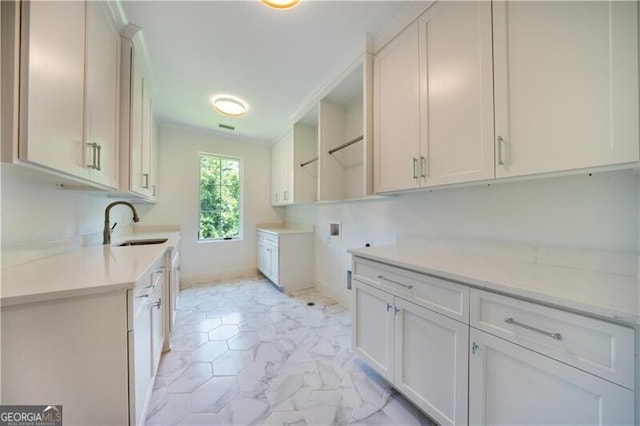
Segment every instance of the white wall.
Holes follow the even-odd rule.
[[[256,274],[256,252],[255,230],[257,224],[283,222],[285,212],[280,208],[281,218],[270,204],[270,147],[218,133],[183,127],[162,125],[159,130],[159,202],[155,205],[140,208],[141,220],[140,225],[179,225],[182,233],[182,285],[190,285],[194,283]],[[243,240],[198,242],[199,198],[199,159],[197,155],[202,152],[238,157],[243,161],[242,189],[243,193]]]
[[[60,241],[76,239],[82,237],[86,243],[91,242],[101,243],[105,207],[118,198],[110,198],[103,191],[80,191],[57,189],[54,178],[49,177],[44,179],[39,175],[28,172],[19,166],[3,164],[1,169],[2,195],[2,250],[10,250],[14,248],[49,241]],[[132,214],[129,208],[118,206],[111,210],[111,223],[118,222],[117,229],[122,229],[132,225]]]
[[[287,222],[316,225],[316,285],[346,305],[350,295],[346,290],[346,271],[350,264],[350,257],[345,251],[352,247],[361,247],[368,242],[374,245],[393,244],[396,234],[428,235],[433,234],[459,237],[573,247],[599,250],[637,253],[639,245],[638,222],[639,185],[638,178],[634,172],[626,170],[593,174],[539,179],[471,187],[442,189],[431,192],[422,191],[399,195],[380,200],[287,207]],[[342,221],[342,240],[327,240],[329,221]]]

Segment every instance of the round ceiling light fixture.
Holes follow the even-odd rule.
[[[234,117],[240,117],[246,114],[248,108],[246,103],[241,99],[234,96],[228,95],[217,95],[212,98],[212,103],[215,110],[223,114]]]
[[[295,6],[301,1],[299,0],[261,0],[263,4],[275,9],[282,10],[293,8]]]

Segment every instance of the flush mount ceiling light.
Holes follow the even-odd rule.
[[[247,106],[244,101],[234,96],[228,95],[220,95],[212,97],[212,103],[215,110],[223,114],[234,117],[239,117],[245,115],[247,110]]]
[[[288,9],[292,8],[298,4],[300,0],[261,0],[263,4],[264,4],[272,8],[281,10]]]

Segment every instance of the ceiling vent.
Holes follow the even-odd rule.
[[[235,129],[235,127],[230,125],[219,123],[219,127],[224,129],[234,131]]]

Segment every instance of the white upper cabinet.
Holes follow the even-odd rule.
[[[21,57],[21,95],[19,159],[33,163],[75,176],[88,179],[90,170],[85,167],[83,132],[85,65],[85,2],[24,2],[22,6]]]
[[[117,188],[118,184],[118,148],[119,138],[118,129],[120,58],[120,35],[110,15],[111,11],[104,2],[91,1],[87,3],[87,71],[86,120],[85,131],[90,165],[93,179],[110,187]]]
[[[419,18],[420,37],[419,41],[420,75],[420,104],[421,174],[426,180],[427,186],[482,180],[494,177],[493,89],[491,29],[491,4],[487,2],[441,2],[431,7]]]
[[[418,165],[420,154],[420,121],[419,117],[420,85],[418,53],[418,25],[415,21],[374,56],[374,191],[378,193],[419,187]]]
[[[629,1],[497,1],[439,2],[430,7],[376,54],[374,72],[374,132],[375,192],[379,193],[515,176],[574,170],[593,167],[636,163],[640,160],[638,74],[638,3]]]
[[[51,2],[23,2],[10,10],[21,15],[19,28],[12,34],[16,37],[9,41],[8,49],[20,49],[18,145],[12,156],[13,161],[23,161],[75,179],[93,186],[116,189],[117,185],[117,120],[119,72],[118,66],[119,38],[108,4],[89,2]],[[7,148],[13,144],[9,139],[3,142]]]
[[[293,186],[292,180],[293,172],[293,160],[292,156],[293,152],[293,132],[290,131],[281,138],[277,143],[273,145],[271,150],[272,196],[272,205],[287,205],[293,203],[291,190]]]
[[[494,38],[497,177],[513,176],[633,162],[639,161],[638,108],[638,19],[637,2],[630,1],[506,2],[493,2],[493,30]]]
[[[376,55],[374,74],[374,128],[376,172],[376,192],[383,192],[494,178],[493,127],[493,101],[491,27],[491,7],[489,2],[442,2],[431,7],[415,22],[408,27]]]
[[[122,192],[128,192],[141,197],[148,201],[155,201],[157,194],[157,155],[155,151],[157,144],[155,126],[153,115],[153,100],[148,67],[141,47],[142,43],[140,29],[132,24],[125,29],[122,41],[122,80],[121,127],[120,184]]]

